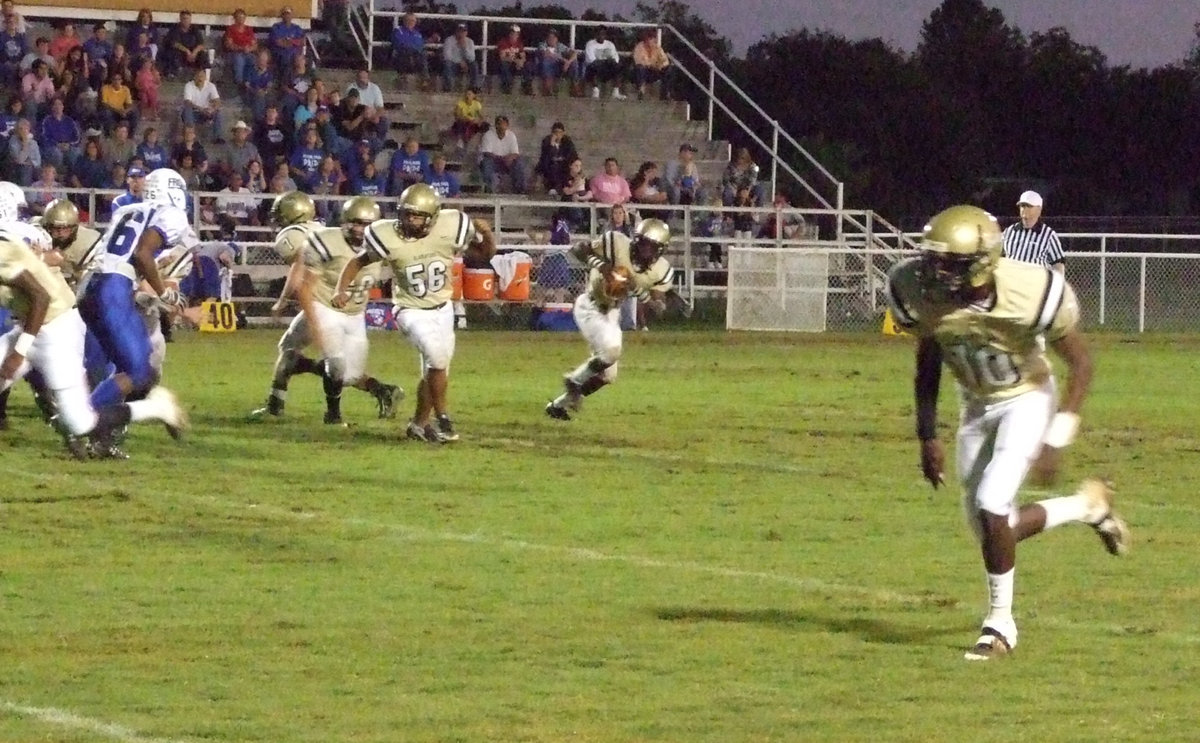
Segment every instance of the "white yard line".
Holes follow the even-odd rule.
[[[0,700],[0,710],[24,717],[28,717],[56,727],[93,733],[124,743],[187,743],[181,740],[158,738],[144,736],[133,730],[122,726],[75,714],[69,711],[52,707],[38,707],[21,704],[8,700]]]

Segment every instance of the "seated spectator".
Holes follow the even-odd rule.
[[[428,153],[420,148],[418,140],[414,137],[408,137],[400,148],[391,157],[389,169],[389,181],[388,194],[395,196],[400,194],[410,185],[426,181],[430,163]]]
[[[169,153],[160,143],[158,130],[154,127],[147,127],[144,132],[142,142],[136,147],[135,156],[141,158],[144,168],[150,171],[161,168],[170,167],[171,163]]]
[[[282,182],[285,187],[285,192],[299,190],[299,186],[296,181],[292,178],[289,163],[285,161],[279,165],[274,176],[272,178],[272,185],[278,179]],[[274,190],[274,184],[271,189]]]
[[[322,108],[328,108],[320,102],[319,92],[314,86],[306,92],[304,102],[294,109],[292,121],[294,131],[301,132],[305,125],[311,121],[315,120],[318,110]]]
[[[402,18],[401,23],[396,26],[392,33],[392,59],[396,70],[400,75],[419,74],[423,80],[428,77],[429,73],[428,61],[425,50],[425,40],[423,34],[417,28],[417,17],[411,12],[405,14]]]
[[[236,171],[228,176],[228,186],[220,191],[216,202],[217,210],[222,214],[226,214],[233,218],[239,226],[254,225],[258,224],[258,199],[251,192],[244,188],[242,172]]]
[[[66,171],[70,170],[81,153],[82,132],[75,120],[65,114],[62,98],[55,98],[50,105],[50,113],[42,121],[39,127],[38,141],[44,163]]]
[[[120,121],[113,127],[111,138],[105,142],[104,153],[110,165],[119,162],[123,167],[135,156],[136,144],[129,135],[131,130],[127,122]]]
[[[158,120],[161,112],[159,97],[159,91],[162,81],[161,74],[156,66],[151,64],[143,64],[137,73],[135,83],[137,89],[141,116],[153,120]]]
[[[132,204],[142,203],[144,198],[146,171],[142,166],[131,164],[125,170],[125,180],[124,184],[125,192],[115,197],[112,201],[113,210]]]
[[[172,149],[172,160],[178,168],[182,163],[182,159],[185,154],[192,155],[193,167],[199,169],[200,165],[208,160],[207,155],[197,136],[195,125],[185,125],[182,132],[181,139]]]
[[[316,184],[316,177],[325,154],[315,126],[308,126],[304,131],[302,144],[292,154],[289,163],[299,188],[307,193],[311,193]]]
[[[104,159],[99,139],[95,137],[89,137],[86,142],[81,157],[75,161],[70,181],[71,186],[75,188],[104,188],[107,184],[109,173],[109,169]]]
[[[114,131],[117,125],[126,124],[126,133],[136,130],[139,116],[130,91],[119,71],[114,71],[111,75],[109,81],[101,88],[98,116],[103,127],[108,131]]]
[[[453,80],[458,77],[464,75],[468,76],[468,87],[479,88],[480,84],[480,75],[478,63],[476,59],[476,49],[474,41],[468,36],[466,25],[459,23],[455,29],[455,33],[444,41],[442,49],[443,63],[443,90],[449,93],[453,88]]]
[[[335,130],[339,136],[349,142],[377,136],[376,129],[367,122],[367,107],[361,103],[358,89],[350,88],[343,98],[338,94],[339,102],[331,107],[331,115]],[[336,149],[341,152],[341,147]]]
[[[319,196],[336,197],[342,192],[343,175],[339,165],[332,155],[326,153],[322,158],[313,182],[312,195]],[[322,199],[317,197],[316,202],[318,217],[327,223],[335,221],[340,211],[338,204],[339,199],[331,198]]]
[[[353,184],[363,173],[367,163],[374,163],[376,154],[373,148],[373,143],[367,139],[359,139],[351,151],[345,152],[341,162],[348,183]],[[386,194],[386,176],[384,191]],[[350,193],[354,193],[351,186]]]
[[[695,160],[696,148],[688,142],[679,146],[678,158],[668,163],[665,170],[665,183],[670,203],[684,205],[703,203],[707,200],[706,195]]]
[[[30,213],[41,215],[46,205],[59,198],[66,198],[66,194],[61,189],[65,186],[57,179],[57,170],[54,165],[43,163],[41,170],[41,178],[28,185],[32,191],[27,196]]]
[[[181,110],[183,123],[187,126],[196,126],[199,121],[211,124],[213,134],[212,143],[217,144],[224,144],[220,96],[215,85],[209,79],[208,69],[198,68],[194,70],[192,80],[185,84],[183,94],[184,102]]]
[[[49,52],[53,58],[60,63],[66,59],[68,54],[73,48],[82,46],[82,40],[77,34],[74,23],[69,20],[61,22],[54,38],[50,41]]]
[[[560,77],[564,77],[572,81],[573,93],[578,94],[581,88],[582,74],[582,65],[578,52],[560,41],[555,30],[551,29],[547,34],[546,39],[538,46],[539,72],[543,95],[557,95],[557,82]]]
[[[747,147],[742,147],[738,149],[723,173],[721,185],[723,203],[727,206],[733,205],[737,191],[744,188],[750,192],[754,206],[761,206],[763,202],[763,193],[762,184],[758,184],[759,167],[753,160]]]
[[[456,103],[454,113],[454,121],[450,130],[457,136],[456,146],[459,151],[465,150],[471,139],[477,134],[485,132],[489,129],[489,124],[484,120],[482,112],[482,102],[478,99],[479,88],[472,87],[467,89],[460,100]]]
[[[28,42],[25,34],[17,30],[17,23],[15,15],[5,16],[3,31],[0,31],[0,82],[6,87],[16,88],[22,79],[21,62],[29,52]]]
[[[533,94],[532,81],[535,73],[533,60],[529,59],[525,47],[525,43],[520,34],[520,27],[514,24],[502,39],[497,42],[496,49],[499,61],[499,71],[502,93],[507,94],[512,92],[516,77],[520,75],[522,82],[522,92],[528,95]]]
[[[208,52],[205,46],[201,30],[192,24],[191,11],[183,10],[179,12],[179,23],[166,34],[164,48],[158,59],[159,65],[164,75],[172,77],[182,70],[208,67],[210,62]]]
[[[566,182],[561,192],[562,201],[575,205],[567,209],[567,216],[574,230],[578,230],[588,223],[588,210],[577,205],[589,203],[595,200],[588,183],[584,170],[582,161],[577,157],[570,163]]]
[[[268,183],[263,168],[262,161],[255,159],[249,162],[246,166],[245,179],[245,188],[252,193],[258,194],[262,194],[266,192],[268,188]]]
[[[53,79],[49,76],[49,68],[43,61],[37,60],[33,64],[30,72],[26,73],[21,82],[21,90],[28,114],[33,121],[39,120],[46,112],[46,107],[50,100],[55,97],[56,91]]]
[[[631,194],[629,184],[621,174],[620,166],[616,158],[610,157],[605,159],[603,172],[592,177],[590,188],[596,201],[607,205],[623,204],[631,200]]]
[[[29,119],[22,118],[17,121],[14,133],[9,137],[8,162],[12,180],[19,186],[28,186],[33,182],[35,174],[42,165],[42,161],[40,148],[32,132]]]
[[[669,198],[665,185],[659,176],[657,164],[651,161],[646,161],[641,164],[638,171],[629,183],[632,202],[650,207],[665,205],[669,203]],[[666,220],[670,218],[671,214],[665,210],[649,208],[638,209],[644,217],[652,217]]]
[[[264,49],[258,51],[254,56],[254,63],[244,71],[242,84],[240,88],[244,102],[249,106],[256,121],[260,120],[265,117],[267,107],[274,105],[275,97],[275,74],[270,65],[270,53]]]
[[[342,155],[352,148],[352,141],[338,134],[332,116],[332,108],[325,106],[318,106],[316,118],[308,124],[316,127],[324,149],[338,157]]]
[[[545,189],[552,196],[562,193],[567,182],[570,163],[579,157],[573,141],[566,133],[563,122],[554,122],[550,133],[542,139],[539,158],[534,173],[542,177]]]
[[[773,206],[775,210],[763,223],[757,234],[757,238],[774,239],[781,238],[785,240],[797,239],[804,236],[805,220],[802,215],[784,210],[791,210],[792,206],[784,193],[778,193],[774,199]]]
[[[301,55],[293,58],[290,67],[278,73],[286,76],[282,89],[282,96],[281,107],[285,115],[292,115],[297,107],[309,100],[308,91],[315,88],[316,79],[308,67],[307,58]],[[317,91],[317,102],[322,103],[320,91]]]
[[[592,85],[592,97],[597,99],[601,97],[601,86],[611,84],[611,97],[620,101],[627,97],[620,92],[621,64],[619,54],[614,43],[607,37],[607,29],[602,26],[597,29],[595,38],[586,43],[584,53],[584,73],[586,81]]]
[[[246,24],[246,12],[239,7],[233,14],[233,23],[225,28],[222,44],[228,64],[233,76],[234,84],[238,91],[243,91],[247,73],[254,66],[258,44],[254,29]]]
[[[362,169],[350,182],[349,194],[362,195],[377,198],[386,194],[386,180],[384,176],[378,173],[374,161],[372,160],[363,164]]]
[[[447,161],[443,154],[438,153],[433,156],[426,182],[441,198],[458,198],[461,194],[461,186],[457,176],[446,169]]]
[[[527,192],[527,183],[526,166],[520,154],[519,144],[515,133],[509,127],[508,117],[500,115],[495,118],[494,127],[482,136],[480,147],[480,168],[485,187],[491,193],[499,193],[498,180],[499,173],[509,173],[514,193],[523,194]]]
[[[114,52],[114,44],[109,40],[106,22],[101,21],[92,26],[92,36],[82,43],[88,64],[88,74],[86,79],[89,86],[94,90],[98,90],[107,76],[109,69],[109,61]]]
[[[285,126],[277,106],[273,104],[267,104],[262,122],[257,125],[254,130],[254,140],[263,162],[265,171],[272,176],[280,163],[286,162],[290,150],[292,139],[290,129]]]
[[[100,80],[99,84],[93,85],[93,89],[99,90],[112,74],[119,72],[124,80],[134,80],[132,60],[124,44],[116,43],[114,45],[112,54],[109,58],[106,72],[104,77]]]
[[[144,8],[139,11],[136,22],[127,32],[125,42],[125,48],[131,57],[137,56],[133,50],[144,50],[152,61],[156,58],[159,50],[159,33],[153,22],[152,12],[148,9]]]
[[[46,63],[49,69],[54,70],[57,65],[55,58],[49,53],[50,40],[43,36],[36,39],[34,49],[31,50],[21,58],[19,69],[22,76],[31,71],[33,62],[40,59]]]
[[[660,100],[670,100],[672,68],[670,59],[659,43],[657,32],[653,29],[646,29],[633,51],[633,68],[634,82],[637,87],[639,100],[644,98],[646,84],[660,82]]]
[[[383,140],[387,138],[390,125],[386,116],[385,102],[380,87],[370,79],[370,73],[364,66],[356,71],[355,82],[350,84],[346,91],[347,96],[351,90],[357,91],[360,105],[365,106],[365,122],[371,137]]]
[[[155,59],[157,46],[151,42],[149,34],[144,31],[140,31],[132,43],[127,48],[129,69],[131,76],[125,79],[132,79],[132,75],[136,74],[145,65],[156,65]]]
[[[20,118],[24,118],[24,103],[19,92],[14,92],[8,96],[4,109],[0,116],[0,137],[3,141],[4,152],[7,152],[8,139],[15,130],[17,122]],[[0,161],[3,161],[3,153],[0,153]]]
[[[287,74],[294,69],[294,60],[304,56],[306,37],[305,31],[292,21],[293,10],[286,6],[281,9],[280,20],[271,27],[268,39],[268,46],[272,54],[276,69],[282,75]]]
[[[7,18],[12,17],[19,33],[28,34],[28,29],[27,24],[24,18],[20,13],[16,11],[14,0],[3,0],[0,3],[0,16]]]
[[[234,172],[244,173],[250,162],[260,160],[261,156],[256,146],[250,139],[251,129],[249,125],[242,121],[237,121],[231,131],[231,141],[219,152],[217,174],[222,177]]]

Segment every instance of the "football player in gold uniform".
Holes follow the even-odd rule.
[[[1106,481],[1086,479],[1075,493],[1018,507],[1017,494],[1028,472],[1047,483],[1054,480],[1061,451],[1073,441],[1092,376],[1092,361],[1078,325],[1079,311],[1075,293],[1059,272],[1002,258],[1002,234],[993,216],[973,206],[956,206],[935,215],[924,228],[921,256],[897,263],[889,273],[888,300],[897,323],[917,336],[915,391],[917,435],[920,441],[922,474],[935,488],[942,484],[945,453],[936,431],[936,409],[943,361],[951,369],[960,390],[960,423],[957,435],[957,468],[967,520],[980,541],[990,596],[990,607],[975,645],[964,656],[970,660],[986,660],[1007,654],[1017,643],[1017,630],[1012,611],[1016,542],[1066,523],[1089,524],[1112,555],[1124,554],[1129,544],[1128,528],[1112,509],[1113,494]],[[1068,367],[1065,393],[1058,400],[1051,367],[1038,339],[1041,334]]]
[[[565,391],[546,406],[545,413],[554,419],[567,420],[581,408],[582,399],[615,380],[618,362],[622,352],[622,333],[619,321],[619,307],[625,296],[635,296],[646,301],[651,309],[661,313],[673,284],[674,271],[663,255],[670,241],[670,227],[660,219],[643,219],[636,225],[632,239],[617,231],[607,231],[596,240],[579,244],[573,251],[575,256],[591,268],[585,292],[576,299],[573,311],[574,318],[591,351],[589,359],[564,377]]]
[[[440,444],[457,440],[458,436],[449,417],[447,404],[448,372],[455,345],[451,274],[455,255],[465,252],[474,260],[489,261],[494,254],[496,245],[490,228],[484,221],[475,221],[459,210],[442,208],[440,196],[427,184],[415,184],[405,189],[399,199],[399,214],[396,220],[378,220],[367,229],[364,250],[347,263],[340,279],[333,306],[340,307],[351,301],[350,288],[360,272],[373,263],[382,262],[389,264],[393,274],[393,298],[399,327],[420,353],[422,374],[419,384],[415,411],[406,431],[409,438]],[[436,413],[437,425],[432,424],[431,416]]]

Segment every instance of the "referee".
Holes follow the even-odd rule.
[[[1006,228],[1003,232],[1003,255],[1013,260],[1046,266],[1065,275],[1064,256],[1060,240],[1055,231],[1040,220],[1043,204],[1041,195],[1033,191],[1025,191],[1020,196],[1018,203],[1019,221]]]

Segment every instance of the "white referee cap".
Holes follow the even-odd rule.
[[[1041,195],[1036,192],[1031,190],[1027,190],[1021,194],[1018,201],[1018,205],[1027,205],[1037,207],[1043,206],[1043,200]]]

